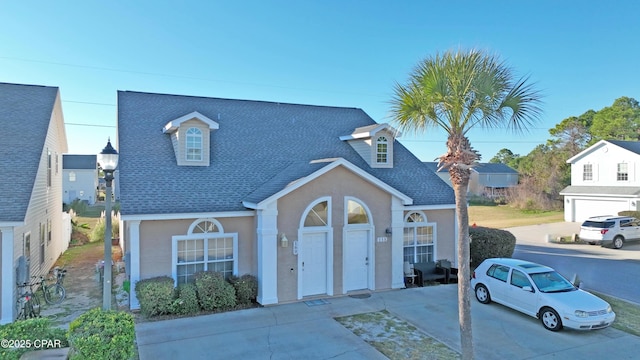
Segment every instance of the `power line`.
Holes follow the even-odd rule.
[[[71,123],[65,122],[65,125],[79,126],[96,127],[117,128],[115,127],[117,126],[109,125],[98,125],[94,124],[78,123]]]

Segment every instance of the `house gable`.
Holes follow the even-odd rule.
[[[373,168],[393,168],[394,158],[394,145],[395,139],[401,135],[396,129],[387,124],[378,124],[356,128],[351,134],[342,136],[341,135],[340,140],[347,141],[352,148]]]
[[[640,184],[640,142],[634,141],[601,140],[567,160],[571,167],[571,185],[560,191],[560,195],[564,196],[565,221],[581,221],[591,216],[607,214],[615,215],[621,211],[637,211],[640,207],[640,195],[638,191]]]
[[[255,193],[261,192],[261,188],[248,196],[249,200],[243,201],[243,205],[248,208],[255,209],[261,209],[265,208],[271,203],[279,198],[292,192],[338,167],[343,167],[354,173],[364,180],[400,199],[403,205],[411,205],[413,202],[411,198],[397,190],[342,158],[335,159],[326,159],[316,160],[309,162],[307,169],[312,172],[300,178],[284,183],[279,186],[271,181],[264,185],[274,193],[258,201]],[[285,169],[286,173],[292,169]],[[276,178],[275,182],[280,183]]]
[[[181,166],[209,166],[211,153],[210,132],[219,128],[219,124],[196,111],[195,111],[168,122],[163,128],[163,133],[170,134],[177,164]]]

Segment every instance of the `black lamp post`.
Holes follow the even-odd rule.
[[[111,209],[112,185],[113,175],[118,163],[118,152],[112,146],[109,139],[106,146],[97,156],[97,160],[104,173],[104,177],[106,185],[105,214],[104,252],[103,281],[103,310],[111,310],[112,278],[112,264],[111,245],[112,232]]]

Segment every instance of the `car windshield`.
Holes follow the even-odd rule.
[[[551,292],[562,292],[573,291],[577,289],[576,287],[572,285],[569,281],[555,271],[550,271],[548,272],[529,274],[539,290],[546,293]]]

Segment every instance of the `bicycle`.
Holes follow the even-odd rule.
[[[26,289],[28,286],[29,290],[23,292],[17,300],[16,305],[18,314],[17,319],[24,319],[35,318],[40,317],[40,303],[38,298],[33,292],[32,283],[23,283],[22,285],[18,285],[18,288]]]
[[[65,299],[66,291],[62,284],[67,270],[63,268],[56,267],[52,270],[56,279],[56,283],[48,285],[44,276],[39,277],[40,290],[42,291],[44,300],[48,304],[57,304],[61,303]]]

